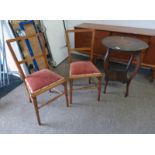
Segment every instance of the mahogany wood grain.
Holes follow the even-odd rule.
[[[95,30],[94,52],[93,54],[94,58],[101,59],[103,60],[103,57],[106,52],[106,47],[101,44],[101,40],[107,36],[111,35],[126,36],[136,38],[144,41],[149,44],[149,48],[144,52],[141,53],[141,59],[142,67],[147,67],[152,69],[153,71],[152,78],[155,79],[155,29],[136,28],[134,27],[116,26],[111,25],[95,24],[88,23],[85,23],[75,26],[75,29],[91,29]],[[125,62],[127,63],[131,55],[126,53],[123,53],[113,52],[110,57],[111,60],[118,62]],[[90,39],[89,36],[85,35],[86,36],[83,35],[75,38],[75,43],[76,47],[81,46],[79,43],[79,37],[81,41],[83,37],[83,40]],[[84,42],[82,45],[84,46],[85,44]]]

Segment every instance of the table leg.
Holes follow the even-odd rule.
[[[108,81],[105,76],[105,83],[104,90],[104,94],[106,94],[106,91],[109,79]]]
[[[104,93],[106,93],[106,89],[108,84],[109,78],[109,73],[108,75],[109,69],[109,57],[110,49],[107,49],[106,56],[105,54],[104,61],[104,68],[105,76],[105,80]]]
[[[141,65],[141,61],[140,52],[138,52],[134,54],[133,55],[132,61],[135,57],[136,64],[134,65],[136,65],[134,70],[130,76],[127,80],[126,90],[125,97],[127,97],[129,93],[129,86],[131,82],[131,80],[135,77],[139,70]]]
[[[134,58],[134,54],[132,54],[126,68],[126,72],[128,72],[130,66]]]
[[[153,79],[155,79],[155,68],[153,71]]]
[[[153,82],[155,78],[155,69],[151,69],[151,77],[150,82]]]

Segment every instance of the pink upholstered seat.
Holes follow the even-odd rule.
[[[27,77],[26,77],[25,81],[27,85],[31,92],[32,93],[44,87],[48,86],[48,85],[61,79],[65,79],[63,77],[53,72],[48,69],[43,69],[39,71],[38,71],[34,73],[33,73]]]
[[[99,71],[91,61],[79,61],[77,62],[72,62],[70,65],[70,75],[72,76],[73,75],[77,75],[88,74],[99,73],[100,75],[100,72]]]

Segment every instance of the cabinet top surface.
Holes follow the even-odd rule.
[[[155,29],[141,28],[132,27],[120,26],[108,25],[100,24],[85,23],[75,26],[77,28],[88,28],[98,30],[110,31],[115,32],[127,33],[132,34],[146,35],[149,36],[155,36]]]
[[[141,41],[141,40],[130,37],[114,36],[109,36],[105,38],[102,41],[103,44],[107,47],[111,49],[120,51],[129,52],[141,51],[146,49],[148,48],[148,44],[143,41]]]

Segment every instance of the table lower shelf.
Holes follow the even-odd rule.
[[[126,71],[118,70],[112,70],[108,71],[108,72],[107,76],[104,77],[108,79],[106,80],[114,81],[118,81],[124,83],[128,82],[127,81],[127,72]]]

